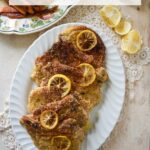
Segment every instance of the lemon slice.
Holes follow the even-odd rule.
[[[44,127],[45,129],[49,129],[49,130],[53,129],[57,126],[58,122],[58,114],[55,112],[51,110],[47,110],[43,112],[42,113],[40,116],[40,122],[43,128]]]
[[[68,150],[70,148],[71,144],[71,143],[70,139],[66,136],[58,135],[60,136],[54,136],[51,141],[51,144],[54,149],[55,150]]]
[[[84,30],[80,32],[77,36],[76,44],[79,49],[79,50],[84,51],[88,51],[93,49],[97,44],[97,38],[95,33],[89,30]]]
[[[123,50],[130,54],[134,54],[140,50],[142,45],[142,39],[139,33],[140,32],[138,32],[135,30],[131,30],[129,33],[122,38],[121,46],[122,50]]]
[[[92,65],[85,63],[83,63],[78,66],[83,72],[83,79],[82,79],[80,84],[79,82],[79,85],[84,87],[87,86],[88,86],[94,82],[96,78],[96,73],[94,67]]]
[[[76,46],[77,36],[81,31],[79,30],[80,31],[76,30],[78,31],[73,31],[69,34],[68,38],[71,43],[75,46]]]
[[[101,67],[96,70],[97,78],[99,81],[103,82],[107,81],[109,77],[108,76],[106,69],[102,67]]]
[[[115,32],[120,35],[127,35],[125,34],[129,33],[130,29],[131,31],[131,27],[132,27],[130,22],[123,20],[121,20],[119,24],[115,27]]]
[[[122,16],[119,10],[120,9],[115,8],[117,7],[109,6],[105,6],[100,10],[100,14],[104,21],[108,26],[112,28],[116,27],[119,23],[121,19]]]
[[[61,97],[63,97],[67,95],[70,91],[71,87],[71,83],[70,79],[66,76],[62,74],[57,74],[53,76],[49,79],[48,86],[50,90],[51,88],[51,87],[55,86],[57,89],[58,87],[58,89],[61,93]]]

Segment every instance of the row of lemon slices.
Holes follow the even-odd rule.
[[[122,50],[130,54],[134,54],[140,50],[142,45],[142,39],[138,31],[137,31],[133,29],[132,30],[132,26],[130,22],[124,19],[122,19],[122,15],[118,8],[111,6],[105,6],[100,10],[100,14],[106,24],[110,27],[114,29],[116,33],[122,36],[122,40],[121,45]]]
[[[61,92],[61,97],[63,97],[67,95],[70,92],[71,88],[71,80],[66,76],[62,74],[56,74],[49,79],[48,86],[49,90],[53,86],[57,87],[62,93]],[[50,130],[54,129],[57,125],[59,120],[59,116],[58,115],[55,111],[49,110],[45,110],[45,111],[41,113],[40,118],[40,122],[42,127],[48,130]],[[78,66],[83,72],[83,79],[81,83],[78,85],[83,87],[88,86],[94,82],[96,77],[96,73],[94,68],[92,65],[85,63],[83,63]],[[69,149],[71,145],[71,141],[70,140],[67,136],[61,135],[57,136],[54,136],[51,141],[51,146],[53,146],[53,149],[60,149],[67,150]]]

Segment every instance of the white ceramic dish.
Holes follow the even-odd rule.
[[[87,138],[81,146],[81,150],[97,150],[102,144],[110,134],[114,127],[118,119],[121,110],[123,105],[125,92],[125,77],[124,68],[120,57],[116,47],[107,36],[101,33],[97,28],[90,25],[78,23],[70,23],[68,24],[60,25],[48,31],[38,38],[29,48],[23,56],[18,65],[12,82],[9,100],[10,98],[9,108],[11,124],[16,137],[22,146],[24,150],[35,150],[36,148],[33,143],[29,135],[25,129],[20,125],[19,120],[21,117],[27,113],[26,107],[27,105],[27,98],[29,93],[33,86],[33,82],[32,82],[30,77],[34,64],[36,57],[41,55],[49,49],[57,39],[60,32],[67,28],[71,26],[78,25],[85,25],[90,28],[97,32],[101,37],[106,47],[106,66],[108,74],[110,79],[107,84],[104,90],[103,94],[103,98],[104,102],[101,106],[96,108],[94,112],[91,115],[93,120],[95,114],[98,113],[98,119],[95,123],[95,128],[88,134]]]

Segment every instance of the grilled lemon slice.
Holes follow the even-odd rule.
[[[140,32],[138,32],[135,30],[131,30],[129,33],[122,38],[121,46],[122,50],[123,50],[128,53],[130,54],[134,54],[140,50],[142,45],[142,39],[139,33]]]
[[[96,70],[97,78],[99,81],[103,82],[107,81],[109,77],[108,78],[108,74],[105,68],[101,67]]]
[[[95,70],[93,66],[87,63],[83,63],[78,66],[83,72],[83,78],[81,79],[81,83],[79,83],[79,85],[84,87],[87,86],[88,86],[94,82],[96,78],[96,74]]]
[[[71,144],[71,143],[70,139],[66,136],[58,135],[60,136],[54,136],[51,141],[51,144],[54,150],[68,150],[70,148]]]
[[[49,130],[53,129],[57,126],[58,122],[58,114],[55,112],[51,110],[47,110],[43,112],[42,113],[40,116],[40,122],[43,128],[44,127],[45,129],[49,129]]]
[[[58,89],[61,93],[61,97],[63,97],[67,95],[70,91],[71,87],[71,83],[70,79],[66,76],[62,74],[57,74],[53,76],[49,79],[48,86],[50,90],[52,86],[55,86],[57,89],[58,87]]]
[[[75,46],[76,46],[77,36],[81,31],[79,30],[75,31],[72,31],[68,36],[69,41],[71,41],[71,43]]]
[[[100,15],[104,21],[108,26],[112,28],[116,27],[119,23],[121,19],[122,16],[119,10],[120,9],[115,8],[117,7],[109,6],[104,6],[100,11]]]
[[[120,35],[127,35],[125,34],[129,33],[130,29],[131,31],[131,27],[132,27],[130,22],[123,20],[121,20],[119,24],[115,27],[115,32]]]
[[[77,35],[76,44],[79,49],[79,50],[84,51],[88,51],[93,49],[97,44],[97,38],[95,33],[89,30],[84,30],[82,31]]]

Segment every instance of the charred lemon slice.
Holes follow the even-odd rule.
[[[134,54],[140,50],[142,45],[142,39],[139,33],[140,32],[138,32],[135,30],[131,30],[129,33],[122,38],[121,46],[122,50],[123,50],[128,53],[130,54]]]
[[[61,136],[54,136],[51,141],[51,144],[54,150],[68,150],[70,148],[71,144],[71,143],[70,139],[66,136],[65,136],[59,135]]]
[[[85,87],[83,86],[88,86],[94,82],[96,78],[96,73],[94,67],[92,65],[85,63],[83,63],[78,66],[83,72],[83,78],[81,79],[81,83],[79,83],[79,85]]]
[[[69,92],[71,88],[71,83],[70,79],[66,76],[62,74],[57,74],[53,76],[49,79],[48,86],[50,90],[52,86],[57,87],[61,94],[61,98],[62,97],[66,96]]]
[[[53,129],[57,126],[58,122],[58,114],[55,112],[51,110],[47,110],[43,112],[42,113],[40,116],[40,122],[43,128],[44,127],[45,129],[49,129],[49,130]]]
[[[78,31],[73,31],[69,34],[68,38],[71,43],[75,46],[76,46],[77,36],[81,31],[79,30],[80,31],[76,30]]]
[[[116,27],[119,23],[121,19],[122,16],[119,10],[120,9],[115,8],[117,7],[109,6],[104,6],[100,11],[100,15],[104,21],[108,26],[112,28]]]
[[[108,78],[109,78],[105,68],[101,67],[96,70],[97,78],[99,81],[104,82],[108,80]]]
[[[121,20],[119,24],[115,27],[115,32],[120,35],[127,35],[125,34],[129,33],[130,29],[131,31],[131,27],[132,27],[130,22],[123,20]]]
[[[76,44],[79,49],[79,50],[84,51],[88,51],[93,49],[97,44],[97,38],[95,33],[89,30],[84,30],[82,31],[77,35]]]

